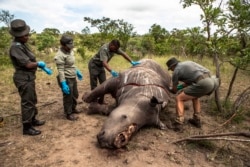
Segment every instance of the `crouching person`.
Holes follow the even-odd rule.
[[[210,95],[219,85],[219,80],[214,77],[210,77],[210,71],[206,68],[196,63],[191,61],[187,61],[181,62],[174,58],[170,58],[166,63],[168,70],[173,71],[172,78],[172,82],[173,84],[171,92],[173,93],[177,93],[176,98],[176,118],[173,124],[173,129],[176,131],[183,131],[184,115],[184,102],[192,99],[194,113],[193,114],[193,118],[189,119],[188,122],[198,128],[201,128],[201,122],[200,118],[201,112],[201,106],[199,98],[206,95]],[[178,82],[182,82],[181,84]]]

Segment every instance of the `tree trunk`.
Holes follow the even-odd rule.
[[[238,67],[236,67],[234,71],[232,79],[231,79],[227,94],[225,100],[225,104],[227,102],[229,97],[231,94],[233,85],[237,75],[238,69]]]
[[[217,106],[218,111],[221,112],[223,111],[222,108],[220,101],[219,86],[215,91],[215,102]],[[216,77],[220,79],[220,68],[219,61],[217,53],[215,53],[214,57],[216,68]]]

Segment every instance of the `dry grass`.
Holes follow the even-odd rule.
[[[186,125],[187,131],[183,134],[179,134],[169,130],[163,131],[153,128],[146,128],[138,132],[138,133],[129,144],[126,150],[119,150],[124,152],[119,153],[108,150],[99,149],[96,145],[96,135],[102,124],[105,118],[101,116],[91,116],[84,114],[80,114],[81,121],[71,123],[64,119],[62,109],[61,92],[57,85],[56,77],[57,73],[56,67],[53,61],[54,54],[44,57],[38,57],[37,60],[45,60],[46,64],[55,72],[50,77],[40,70],[37,73],[36,86],[38,97],[38,102],[39,116],[46,119],[46,126],[41,127],[43,135],[32,138],[22,136],[21,131],[20,108],[20,98],[14,85],[12,80],[13,70],[12,66],[6,67],[0,71],[0,84],[1,88],[0,93],[1,97],[0,102],[0,116],[4,116],[4,127],[0,129],[0,143],[12,141],[3,147],[0,147],[0,165],[2,159],[4,165],[9,166],[67,166],[72,161],[68,158],[72,158],[73,166],[83,166],[87,164],[90,166],[100,166],[100,164],[107,166],[162,166],[166,165],[171,166],[183,166],[187,165],[192,166],[217,166],[231,166],[234,161],[236,165],[241,166],[243,162],[249,162],[248,153],[249,144],[245,144],[216,142],[201,142],[196,145],[190,143],[177,145],[171,144],[171,141],[186,137],[190,135],[206,133],[215,128],[221,121],[217,121],[216,117],[207,115],[207,108],[204,107],[203,118],[206,126],[201,130]],[[76,55],[76,65],[82,72],[84,76],[84,80],[79,83],[79,93],[89,90],[89,76],[87,66],[88,61],[83,61],[79,55]],[[233,92],[236,95],[243,90],[244,86],[249,85],[249,75],[239,71]],[[228,86],[233,70],[229,65],[225,64],[222,69],[222,82],[221,91],[223,97]],[[116,71],[120,71],[131,66],[128,62],[119,56],[115,56],[109,63]],[[175,106],[173,98],[167,111],[162,113],[162,121],[167,122],[170,116],[174,115]],[[163,68],[167,70],[165,63],[171,56],[163,56],[154,58]],[[203,62],[198,62],[214,72],[215,70],[210,59],[204,59]],[[222,131],[238,131],[240,126],[236,125],[231,125],[225,129],[219,129]],[[192,107],[188,106],[186,113],[189,117],[192,115]],[[56,100],[56,104],[40,107],[44,104],[47,104]],[[80,109],[85,110],[85,103],[79,103]],[[183,62],[189,58],[181,58]],[[68,141],[73,139],[73,143]],[[241,126],[245,128],[246,124]]]
[[[0,78],[0,87],[1,85],[0,93],[1,97],[0,102],[1,106],[0,109],[1,113],[0,116],[8,115],[13,112],[16,113],[19,109],[19,98],[15,97],[11,97],[13,93],[17,92],[17,91],[13,83],[13,79],[12,78],[14,69],[11,65],[7,66],[0,71],[1,80]],[[57,74],[57,70],[53,60],[55,53],[45,57],[38,57],[37,60],[45,60],[47,66],[51,68],[53,71],[52,77],[45,74],[45,73],[38,69],[36,83],[46,83],[40,85],[45,85],[55,80]],[[231,97],[232,101],[236,99],[240,92],[242,92],[246,87],[250,85],[250,80],[245,78],[249,78],[249,73],[243,71],[239,71],[234,85]],[[224,64],[221,68],[221,79],[222,83],[220,87],[221,97],[225,97],[234,69],[234,68],[228,64]],[[119,72],[131,66],[132,65],[120,56],[115,56],[110,62],[110,66],[115,70]],[[81,56],[76,54],[76,65],[82,72],[84,76],[84,82],[88,83],[88,70],[87,68],[88,60],[82,60]],[[215,68],[212,62],[212,60],[205,58],[202,62],[193,60],[203,65],[212,71],[212,74],[215,74]],[[152,58],[159,63],[163,68],[167,70],[167,68],[165,64],[168,59],[173,56],[168,56],[156,57]],[[187,56],[182,58],[179,58],[181,61],[190,60]],[[95,53],[88,52],[87,55],[92,55]],[[43,87],[38,87],[38,89],[43,89]],[[107,75],[111,75],[108,72]]]

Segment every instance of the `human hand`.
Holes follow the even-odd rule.
[[[184,88],[185,87],[181,84],[180,84],[178,85],[177,86],[177,90],[180,90]]]
[[[66,81],[62,81],[61,84],[62,92],[65,94],[69,95],[70,94],[70,90],[68,85],[67,85]]]
[[[131,61],[132,66],[136,66],[137,65],[141,63],[138,61]]]
[[[114,70],[110,70],[112,71],[110,72],[113,77],[118,77],[119,74],[115,71]]]
[[[42,68],[41,69],[47,73],[49,75],[50,75],[54,72],[52,70],[46,67]]]
[[[79,80],[82,80],[83,78],[83,76],[81,72],[79,72],[81,71],[77,69],[76,72],[76,74]]]
[[[37,62],[37,66],[40,68],[42,68],[46,67],[46,63],[42,61],[38,61],[40,62]]]

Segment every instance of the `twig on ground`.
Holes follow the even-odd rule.
[[[4,142],[0,143],[0,147],[4,147],[3,146],[11,144],[11,142],[9,141]]]
[[[36,106],[39,108],[47,106],[52,104],[57,103],[57,101],[54,101],[50,102],[43,104],[39,106]],[[15,116],[21,116],[21,114],[19,113],[17,114],[13,114],[5,116],[1,116],[1,118],[5,118]]]
[[[176,143],[174,144],[184,141],[191,141],[206,140],[222,140],[233,141],[246,142],[250,142],[250,140],[246,139],[240,139],[232,138],[228,138],[214,137],[205,138],[201,137],[203,138],[187,138],[179,140],[178,140],[172,143]]]
[[[47,106],[52,104],[57,103],[57,101],[53,101],[51,102],[47,102],[49,103],[41,104],[40,106],[36,106],[39,108]]]
[[[250,133],[248,132],[230,132],[232,133],[227,133],[215,134],[201,135],[189,136],[191,137],[181,139],[173,142],[174,143],[178,143],[183,141],[187,141],[202,140],[224,140],[237,141],[241,141],[250,142],[250,140],[241,139],[227,138],[219,138],[217,137],[226,136],[240,136],[249,137],[250,139]]]

